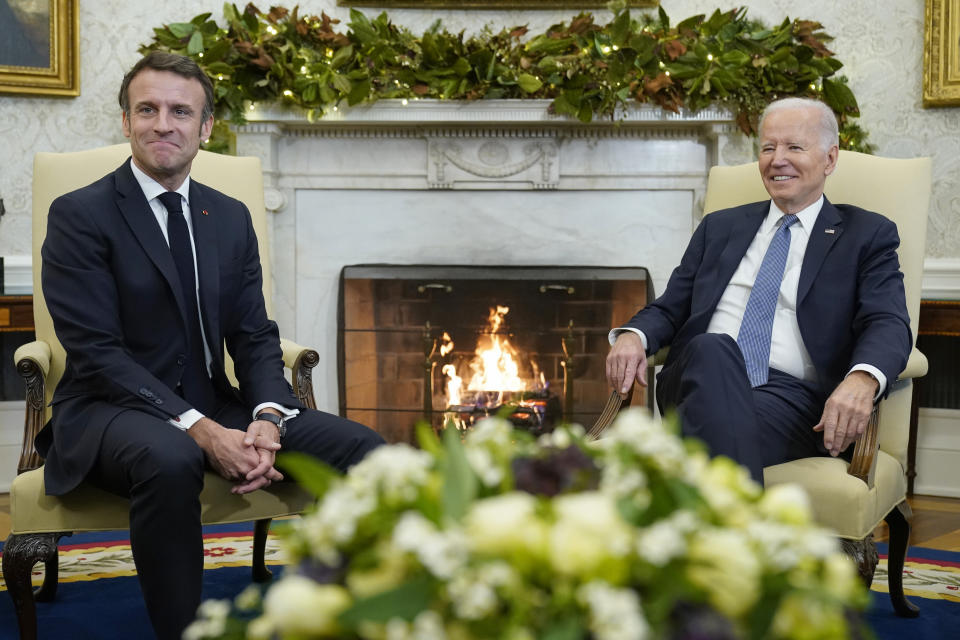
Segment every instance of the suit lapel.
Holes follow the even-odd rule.
[[[729,282],[739,266],[746,252],[758,231],[769,210],[769,200],[754,204],[746,206],[744,212],[729,228],[729,233],[717,264],[716,274],[717,282],[712,289],[715,293],[707,309],[711,316]]]
[[[125,220],[145,252],[168,283],[179,308],[186,333],[186,306],[173,258],[156,218],[130,168],[131,158],[114,173],[117,192],[117,206]]]
[[[207,207],[204,196],[204,188],[191,178],[190,187],[190,205],[199,280],[199,296],[204,327],[210,348],[214,351],[214,362],[222,362],[219,325],[219,301],[220,295],[219,250],[217,228],[216,210],[212,210]]]
[[[836,208],[824,197],[823,206],[812,228],[803,260],[798,286],[797,299],[797,305],[799,306],[809,291],[828,253],[843,232],[843,220]]]

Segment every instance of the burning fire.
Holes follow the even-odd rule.
[[[499,332],[509,311],[509,307],[499,305],[490,309],[487,321],[487,331],[479,337],[474,357],[469,365],[473,373],[465,390],[472,392],[495,392],[497,396],[494,403],[500,404],[503,392],[524,392],[534,387],[545,388],[547,380],[535,362],[530,362],[536,382],[532,383],[520,375],[521,355],[511,344],[508,338]],[[457,367],[453,364],[446,364],[440,369],[447,378],[446,388],[448,405],[453,406],[463,404],[464,381],[457,373]],[[454,347],[454,343],[448,333],[444,332],[440,349],[441,356],[451,353]]]

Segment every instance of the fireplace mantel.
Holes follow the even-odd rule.
[[[264,168],[267,208],[275,213],[271,220],[275,316],[285,333],[321,352],[316,388],[319,407],[336,411],[336,317],[338,277],[342,267],[359,263],[642,266],[650,270],[656,290],[662,290],[700,215],[708,167],[751,160],[751,143],[737,131],[732,114],[719,110],[672,114],[651,106],[631,106],[615,119],[585,123],[548,113],[549,100],[495,100],[468,102],[383,100],[373,104],[341,109],[311,122],[303,112],[275,105],[248,110],[248,123],[237,128],[237,153],[261,157]]]

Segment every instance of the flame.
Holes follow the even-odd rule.
[[[454,347],[454,343],[448,333],[444,332],[441,339],[442,343],[440,347],[440,353],[441,357],[445,356],[453,351]]]
[[[528,384],[519,376],[519,355],[507,338],[497,333],[503,324],[504,318],[509,311],[509,307],[499,305],[495,308],[491,308],[488,318],[488,332],[480,337],[475,353],[476,355],[470,366],[474,373],[468,386],[470,391],[525,391]]]
[[[447,364],[442,367],[441,372],[448,377],[446,388],[447,390],[448,405],[457,405],[461,404],[461,400],[462,378],[457,375],[455,365],[451,364]]]

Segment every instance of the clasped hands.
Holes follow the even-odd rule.
[[[204,452],[213,469],[223,477],[235,483],[230,492],[238,495],[248,493],[267,486],[274,482],[283,480],[283,476],[274,466],[276,452],[280,450],[279,433],[275,425],[263,420],[254,420],[247,428],[245,432],[225,427],[205,416],[199,420],[187,431],[195,440]]]
[[[826,401],[820,421],[813,427],[814,431],[823,432],[825,449],[832,456],[837,456],[858,438],[865,430],[871,414],[874,400],[879,384],[875,378],[864,371],[857,370],[850,373],[837,387]],[[647,358],[641,339],[636,333],[625,331],[618,336],[606,360],[606,372],[608,383],[625,398],[634,381],[646,387]]]

